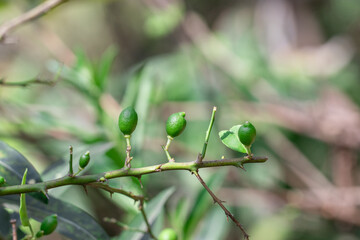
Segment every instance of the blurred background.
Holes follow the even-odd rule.
[[[360,5],[358,0],[278,0],[239,1],[152,0],[130,1],[99,0],[95,1],[73,0],[63,4],[39,19],[18,28],[7,36],[13,43],[0,44],[0,76],[8,83],[38,79],[56,81],[54,85],[36,84],[23,87],[0,86],[0,139],[21,152],[35,167],[46,181],[67,173],[68,145],[74,145],[75,159],[89,149],[93,157],[87,174],[121,168],[125,158],[125,140],[116,125],[120,110],[132,104],[139,114],[139,123],[132,140],[134,158],[131,166],[138,167],[166,162],[166,157],[160,146],[166,143],[165,121],[172,112],[185,111],[188,123],[184,133],[173,141],[170,151],[176,161],[194,161],[201,150],[213,106],[218,108],[206,160],[237,157],[244,155],[226,148],[219,139],[218,132],[249,120],[256,126],[258,135],[252,149],[256,156],[269,156],[267,163],[246,165],[246,172],[235,168],[204,169],[200,171],[204,179],[226,204],[245,227],[253,240],[323,240],[360,240],[360,170],[358,166],[360,143],[360,54]],[[194,176],[187,172],[177,171],[142,176],[142,187],[136,178],[111,180],[110,185],[145,194],[151,199],[166,188],[175,187],[164,208],[158,210],[154,230],[157,234],[164,227],[173,227],[183,239],[241,239],[241,233],[204,191]],[[131,199],[116,195],[112,198],[99,190],[89,189],[88,195],[78,186],[50,190],[50,195],[72,203],[96,218],[110,236],[118,239],[126,233],[121,227],[102,221],[105,216],[129,223],[139,211]],[[0,24],[42,3],[38,0],[24,1],[12,1],[0,0]]]

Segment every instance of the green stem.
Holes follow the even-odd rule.
[[[252,146],[245,146],[247,153],[249,158],[252,158],[251,147]]]
[[[73,177],[65,176],[61,178],[38,183],[32,184],[19,185],[0,187],[0,196],[14,194],[33,192],[39,192],[50,189],[68,185],[83,185],[95,182],[102,177],[109,179],[132,176],[135,177],[139,177],[143,175],[156,173],[164,171],[181,170],[186,170],[192,172],[198,169],[203,168],[226,166],[233,166],[238,167],[250,163],[262,163],[267,161],[267,157],[253,157],[250,159],[246,156],[241,158],[227,159],[222,159],[210,161],[204,161],[199,163],[195,161],[191,162],[183,162],[179,163],[175,162],[171,162],[139,168],[134,168],[130,169],[124,168],[97,174],[78,176]]]
[[[126,147],[126,154],[125,167],[130,168],[131,168],[131,163],[132,157],[130,156],[131,150],[132,149],[130,140],[131,136],[132,135],[127,135],[123,136],[125,137],[127,149]]]
[[[83,169],[79,167],[78,171],[74,174],[73,173],[73,177],[78,175]]]
[[[31,224],[30,223],[29,227],[31,234],[32,238],[30,239],[34,239],[34,235],[35,237],[34,232],[32,228]]]
[[[174,160],[171,156],[168,150],[171,143],[173,139],[171,136],[167,136],[167,141],[165,147],[163,147],[163,149],[166,155],[169,162],[174,162]]]
[[[198,159],[199,162],[201,162],[203,158],[204,159],[206,152],[209,139],[210,135],[213,125],[215,118],[215,114],[217,109],[215,105],[213,108],[212,114],[209,125],[208,129],[206,133],[203,149],[201,155]]]
[[[72,176],[73,176],[73,147],[71,146],[69,146],[70,155],[69,162],[69,174],[67,175]]]

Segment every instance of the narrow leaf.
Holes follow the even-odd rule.
[[[23,192],[20,196],[20,207],[19,209],[20,219],[23,226],[30,226],[30,224],[27,213],[26,204],[25,194]],[[28,170],[29,169],[26,169],[23,176],[21,185],[25,185],[26,183],[26,178]]]

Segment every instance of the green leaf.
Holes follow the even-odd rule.
[[[0,239],[7,239],[9,238],[5,238],[10,235],[11,229],[10,219],[10,215],[0,204]]]
[[[0,140],[0,175],[6,179],[7,185],[20,185],[24,171],[28,168],[27,179],[27,183],[32,183],[43,182],[39,174],[33,166],[24,156],[14,149],[5,143]],[[35,193],[29,193],[29,195],[43,202],[43,203],[47,203],[48,201],[47,197],[41,192]]]
[[[238,137],[238,131],[241,125],[235,125],[229,130],[224,130],[219,132],[219,136],[223,144],[227,146],[229,148],[235,151],[241,152],[243,153],[247,153],[245,146],[241,143]]]
[[[205,217],[205,222],[204,220],[200,227],[199,232],[194,239],[199,240],[205,239],[208,240],[213,240],[224,239],[226,238],[226,234],[228,230],[231,225],[227,220],[226,222],[226,216],[224,212],[221,208],[217,206],[213,206],[210,212]]]
[[[55,232],[58,232],[70,239],[105,240],[110,239],[109,237],[102,227],[98,224],[96,220],[87,213],[71,204],[62,201],[52,197],[49,201],[49,205],[45,205],[36,200],[32,198],[26,198],[26,203],[28,215],[29,217],[41,222],[45,217],[56,213],[58,216],[58,225]],[[0,197],[0,201],[7,207],[15,211],[19,211],[17,207],[19,203],[18,196],[10,195]]]
[[[171,213],[170,217],[173,228],[180,234],[179,237],[179,239],[183,239],[183,236],[182,236],[185,223],[186,223],[187,214],[187,210],[188,210],[190,204],[190,200],[187,198],[184,197],[179,200],[174,209]]]
[[[30,223],[28,218],[26,206],[26,202],[25,193],[21,193],[23,194],[20,194],[20,205],[19,209],[20,219],[23,226],[30,226]],[[26,178],[28,169],[26,169],[23,176],[21,185],[25,185],[26,183]]]
[[[295,228],[296,230],[296,224],[294,224],[294,221],[298,215],[297,211],[292,209],[287,209],[285,208],[277,214],[262,218],[262,219],[254,222],[254,227],[250,230],[250,235],[252,239],[280,240],[290,239]]]
[[[188,217],[183,231],[184,233],[184,239],[192,239],[192,234],[194,233],[202,219],[209,210],[212,205],[213,205],[213,201],[211,197],[205,188],[201,188],[192,208]],[[205,181],[211,190],[215,192],[219,189],[222,184],[224,180],[226,171],[221,171],[211,176],[210,180]]]
[[[112,64],[117,54],[117,51],[115,47],[111,46],[103,53],[103,54],[100,61],[94,69],[94,79],[97,86],[102,90],[104,90]]]
[[[152,225],[155,221],[163,209],[165,204],[167,200],[172,194],[175,190],[173,186],[161,192],[154,198],[145,206],[145,211],[147,215],[149,223]],[[129,239],[134,240],[138,240],[142,238],[144,234],[138,232],[124,231],[118,238],[114,238],[114,239],[123,240],[127,240]],[[143,217],[141,213],[138,213],[129,225],[130,227],[140,229],[146,230],[146,225],[144,221]]]

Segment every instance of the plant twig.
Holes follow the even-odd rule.
[[[147,227],[147,234],[148,232],[151,237],[151,238],[156,239],[157,239],[152,232],[151,227],[151,226],[146,215],[146,213],[144,209],[144,202],[145,201],[141,200],[140,201],[139,209],[143,217]]]
[[[97,188],[102,189],[106,191],[110,192],[110,194],[117,193],[121,194],[133,199],[133,200],[138,201],[144,201],[145,199],[145,197],[141,195],[136,195],[131,192],[126,191],[122,189],[110,187],[109,185],[97,182],[98,183],[90,183],[87,185]]]
[[[209,140],[210,135],[213,125],[215,118],[215,114],[217,110],[216,106],[214,106],[213,109],[212,114],[209,125],[208,130],[207,129],[206,134],[203,148],[202,152],[198,157],[197,161],[200,162],[204,159],[206,153],[207,147]]]
[[[126,144],[127,146],[126,150],[126,154],[125,167],[130,168],[131,168],[131,163],[132,157],[130,156],[132,147],[131,148],[131,143],[130,141],[131,135],[125,135]]]
[[[71,146],[69,146],[69,172],[68,174],[70,177],[74,175],[73,170],[73,147]]]
[[[64,3],[69,0],[49,0],[39,5],[17,17],[7,21],[0,25],[0,42],[4,42],[5,38],[9,31],[10,31],[21,25],[25,24],[25,23],[33,20],[45,14],[49,11]]]
[[[119,193],[140,202],[139,207],[139,209],[143,217],[147,227],[147,231],[144,231],[139,229],[135,229],[128,226],[119,222],[118,224],[128,230],[139,231],[139,232],[148,233],[153,239],[157,239],[152,232],[150,223],[149,222],[145,211],[144,210],[144,203],[145,197],[140,195],[136,195],[130,192],[126,191],[122,189],[110,187],[109,185],[103,183],[97,182],[98,183],[93,183],[87,184],[90,186],[102,189],[106,191],[110,192],[110,194],[117,193]]]
[[[222,159],[210,161],[204,161],[198,164],[196,161],[190,162],[171,162],[139,168],[124,168],[97,174],[79,176],[73,177],[65,176],[61,178],[33,184],[17,185],[2,187],[0,187],[0,196],[14,194],[33,192],[37,192],[68,185],[85,185],[90,183],[97,182],[101,178],[109,179],[132,176],[134,177],[138,177],[143,175],[156,173],[164,171],[181,170],[186,170],[192,172],[202,168],[229,166],[241,167],[245,164],[252,163],[262,163],[267,161],[267,157],[254,157],[249,160],[246,156],[241,158],[227,159]]]
[[[173,139],[171,136],[167,136],[167,141],[165,146],[162,146],[163,149],[166,155],[169,162],[174,162],[174,158],[172,158],[168,150],[171,143]]]
[[[244,228],[230,212],[222,203],[222,202],[210,189],[203,180],[199,174],[197,170],[195,171],[193,171],[193,173],[197,178],[199,181],[211,196],[213,199],[214,203],[216,202],[223,210],[228,218],[230,218],[239,228],[242,232],[244,237],[244,239],[249,240],[249,236],[246,232]]]
[[[17,236],[16,225],[16,219],[11,219],[10,221],[12,228],[12,240],[17,240]]]
[[[37,78],[24,81],[14,82],[8,82],[3,78],[1,79],[0,80],[0,85],[4,86],[13,87],[26,87],[29,85],[34,84],[38,84],[53,85],[57,82],[55,81],[49,80],[45,80],[39,79]]]

